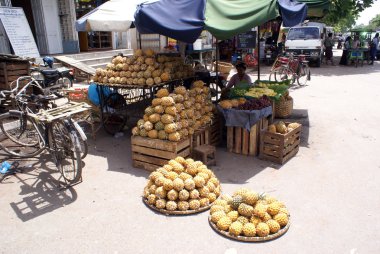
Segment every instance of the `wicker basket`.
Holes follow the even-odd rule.
[[[288,95],[288,99],[284,100],[280,100],[275,102],[275,117],[278,118],[285,118],[289,117],[292,113],[293,107],[293,98],[289,96]]]
[[[230,72],[234,67],[231,63],[223,62],[218,62],[218,70],[219,72],[229,74]]]

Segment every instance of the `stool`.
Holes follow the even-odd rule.
[[[204,164],[208,166],[209,165],[216,165],[216,150],[215,146],[208,145],[204,144],[205,145],[198,146],[193,149],[194,156],[199,156]]]

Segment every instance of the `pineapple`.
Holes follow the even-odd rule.
[[[176,116],[177,112],[177,110],[175,106],[168,106],[167,108],[166,106],[165,113],[173,116]]]
[[[175,201],[178,197],[178,192],[172,189],[173,190],[170,190],[167,194],[167,198],[172,201]]]
[[[196,167],[195,163],[189,163],[187,164],[186,173],[187,173],[193,176],[195,176],[198,172],[197,165]]]
[[[167,193],[162,186],[160,187],[158,187],[155,192],[155,194],[158,198],[162,199],[166,198]]]
[[[232,211],[233,211],[233,209],[231,205],[228,205],[224,206],[224,210],[226,214],[227,212],[227,214]]]
[[[170,173],[169,171],[166,177],[171,180],[174,181],[178,176],[178,174],[176,172],[172,171]]]
[[[180,191],[183,190],[184,186],[184,181],[182,179],[178,178],[177,178],[175,179],[174,179],[173,183],[173,187],[176,191]]]
[[[262,218],[262,221],[267,222],[267,221],[272,219],[272,218],[269,213],[266,212]]]
[[[146,108],[144,112],[147,116],[149,116],[155,113],[155,111],[153,107],[150,106]]]
[[[164,130],[164,125],[161,121],[157,121],[159,122],[155,123],[154,129],[158,131]]]
[[[221,199],[217,199],[214,203],[214,205],[217,205],[224,206],[228,204],[226,200]]]
[[[178,204],[178,210],[183,211],[185,211],[189,209],[189,203],[185,201],[179,201]]]
[[[162,97],[162,99],[161,97],[162,101],[161,105],[166,106],[171,106],[175,105],[175,102],[173,98],[171,97],[165,96],[167,97]]]
[[[211,203],[215,201],[217,197],[216,194],[212,193],[209,193],[207,197],[210,202]]]
[[[159,172],[155,171],[153,172],[149,175],[149,179],[153,181],[153,182],[156,181],[157,178],[159,177],[163,177],[163,174]]]
[[[208,196],[210,192],[208,188],[207,187],[203,187],[199,189],[200,196],[203,197],[208,197]]]
[[[258,201],[259,197],[258,193],[250,191],[247,192],[242,195],[244,203],[249,204],[247,205],[251,205],[253,206]]]
[[[164,190],[169,191],[173,189],[173,181],[169,179],[166,178],[164,181],[163,186]]]
[[[205,179],[200,176],[195,176],[193,179],[195,183],[195,186],[198,188],[200,188],[204,186],[205,184]]]
[[[169,91],[167,89],[161,88],[163,89],[159,89],[156,94],[156,97],[161,98],[165,97],[169,95]]]
[[[250,222],[256,226],[261,222],[263,221],[258,217],[256,216],[252,216],[250,219]]]
[[[158,114],[163,114],[165,111],[164,107],[160,105],[158,105],[154,107],[154,112]]]
[[[149,116],[149,121],[153,124],[154,124],[160,121],[161,117],[160,114],[155,113]]]
[[[256,228],[254,224],[252,223],[246,223],[243,227],[243,232],[244,236],[249,237],[254,237],[256,234]]]
[[[169,165],[173,167],[173,171],[177,173],[182,173],[180,172],[184,171],[184,166],[183,168],[182,164],[179,163],[175,160],[170,160],[168,163]]]
[[[168,138],[168,134],[163,130],[159,130],[158,133],[158,138],[161,140],[167,140]]]
[[[154,98],[152,101],[152,105],[153,107],[161,105],[162,101],[161,98]]]
[[[155,194],[157,187],[156,185],[153,185],[149,187],[149,193],[151,194]]]
[[[247,217],[243,216],[239,216],[237,219],[237,221],[241,222],[244,226],[246,223],[249,223],[249,221]]]
[[[165,209],[166,205],[166,200],[164,199],[160,199],[156,200],[155,206],[160,209]]]
[[[200,207],[200,201],[195,199],[191,199],[193,200],[190,200],[189,205],[190,209],[193,210],[198,210]]]
[[[236,221],[234,222],[233,222],[229,228],[229,233],[235,236],[238,236],[242,233],[243,229],[243,224],[241,222],[237,221]]]
[[[182,157],[179,156],[175,158],[175,162],[176,161],[184,166],[185,166],[186,162],[186,160]]]
[[[289,212],[288,212],[287,208],[283,207],[281,209],[280,207],[279,213],[283,213],[289,216]]]
[[[220,185],[219,180],[215,177],[211,177],[213,178],[210,178],[209,182],[212,182],[215,186],[216,187]]]
[[[190,178],[192,178],[191,175],[188,174],[184,172],[182,172],[181,174],[180,172],[179,178],[183,180],[184,181],[185,181]]]
[[[194,179],[187,179],[186,181],[185,179],[184,185],[187,190],[191,191],[195,189],[195,184],[193,180]]]
[[[280,204],[277,202],[272,202],[274,203],[270,203],[267,209],[267,211],[270,215],[274,216],[279,213],[280,209]]]
[[[164,169],[168,171],[168,172],[173,171],[173,167],[171,165],[167,164],[166,163],[163,167]]]
[[[214,212],[220,211],[224,211],[224,207],[219,205],[214,205],[210,208],[210,212],[211,216]]]
[[[163,116],[162,114],[161,121],[163,124],[169,124],[174,122],[174,117],[168,114],[164,114]]]
[[[231,203],[233,199],[230,195],[226,194],[223,194],[225,195],[222,195],[221,199],[229,203],[230,201]]]
[[[220,218],[217,223],[217,226],[219,230],[227,231],[232,223],[231,219],[227,216],[223,216],[225,217]]]
[[[229,204],[236,210],[237,210],[239,206],[243,201],[242,197],[239,195],[237,195],[233,197]]]
[[[230,211],[227,215],[233,222],[236,221],[239,216],[239,213],[236,211]]]
[[[260,204],[256,204],[256,205],[254,209],[254,214],[259,217],[262,218],[264,217],[267,209],[267,205]]]
[[[200,196],[199,191],[196,189],[195,189],[191,191],[190,194],[190,198],[193,199],[198,199]]]
[[[166,209],[170,211],[173,211],[177,209],[177,203],[173,201],[168,201],[166,204]]]
[[[165,177],[162,176],[158,177],[155,181],[155,185],[159,187],[162,186],[163,186],[165,179]]]
[[[253,213],[254,208],[251,206],[244,203],[241,203],[238,208],[238,210],[239,214],[240,214],[247,217],[251,217]]]
[[[223,211],[218,211],[214,212],[211,216],[211,220],[213,223],[217,224],[220,219],[226,216],[225,212]]]
[[[156,198],[157,198],[155,194],[150,194],[147,199],[148,204],[152,205],[155,204],[156,200]]]
[[[184,189],[180,191],[179,194],[179,200],[184,201],[188,200],[190,196],[189,192],[186,190]]]
[[[278,232],[280,229],[280,225],[276,220],[270,219],[272,220],[269,220],[265,223],[269,226],[270,232],[270,233],[274,234]]]
[[[284,213],[278,213],[278,214],[274,216],[274,220],[276,220],[279,224],[282,227],[286,226],[288,224],[289,218],[288,220],[288,215],[287,215]]]
[[[210,203],[208,198],[203,198],[199,200],[200,202],[200,207],[205,207],[209,205]]]
[[[265,223],[259,223],[256,227],[256,234],[261,237],[265,237],[269,235],[270,231],[270,230],[269,226]]]
[[[244,196],[242,195],[250,191],[249,189],[245,188],[241,188],[239,189],[233,193],[233,196],[237,196],[238,195],[242,197]]]

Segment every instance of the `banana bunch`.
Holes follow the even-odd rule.
[[[246,94],[244,95],[247,96],[257,98],[259,98],[265,95],[269,97],[273,97],[277,95],[277,94],[274,90],[267,88],[250,88]]]

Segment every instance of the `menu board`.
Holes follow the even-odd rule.
[[[0,7],[0,20],[4,27],[15,54],[22,57],[39,57],[40,55],[32,33],[24,12],[22,8],[10,7]]]
[[[241,49],[250,48],[255,48],[256,46],[256,31],[251,31],[237,35],[237,48],[243,48]]]

